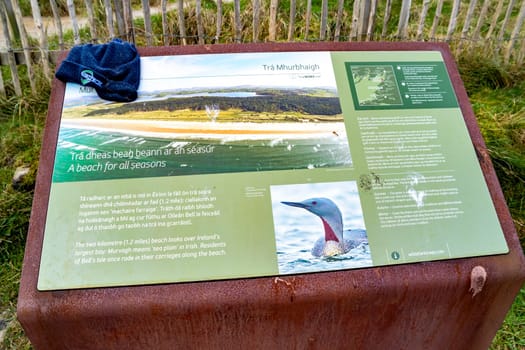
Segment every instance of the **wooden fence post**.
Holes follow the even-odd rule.
[[[178,18],[179,32],[182,42],[183,46],[187,44],[186,37],[185,24],[184,20],[185,18],[184,11],[184,7],[183,0],[178,0]]]
[[[344,7],[344,0],[338,0],[337,12],[336,21],[336,25],[334,35],[334,41],[338,42],[340,39],[342,22],[343,20],[342,19]]]
[[[517,41],[519,37],[522,26],[525,19],[525,0],[523,0],[522,3],[519,15],[515,25],[509,42],[507,46],[504,58],[505,63],[509,63],[511,55],[514,47],[514,45]],[[525,46],[523,43],[522,42],[522,46]]]
[[[165,46],[169,45],[168,29],[167,8],[167,0],[161,0],[161,7],[162,15],[161,13],[162,19],[162,31],[163,43]]]
[[[237,43],[241,43],[242,39],[242,22],[240,14],[240,0],[234,0],[234,26],[235,34],[234,41]]]
[[[296,0],[290,0],[290,10],[289,21],[288,36],[288,40],[289,42],[294,41],[295,26],[296,8]]]
[[[76,45],[80,44],[80,39],[79,28],[78,23],[76,17],[75,6],[73,0],[67,0],[67,2],[68,12],[72,23],[74,39],[74,44]]]
[[[54,24],[56,28],[58,37],[59,45],[60,50],[64,50],[64,46],[63,33],[62,23],[60,17],[58,7],[55,0],[50,0],[50,3],[53,15]]]
[[[373,40],[374,26],[375,28],[376,18],[377,4],[377,0],[371,0],[370,9],[369,8],[368,24],[366,34],[366,41],[368,41]]]
[[[261,0],[252,0],[252,41],[254,42],[258,42],[259,40],[260,17],[261,5]]]
[[[144,27],[145,33],[146,45],[151,46],[153,45],[153,33],[151,19],[151,13],[150,9],[149,2],[148,0],[142,0],[142,4],[144,16]]]
[[[11,0],[11,1],[17,21],[18,29],[20,33],[20,37],[23,48],[25,63],[26,64],[28,77],[32,93],[36,94],[36,87],[34,79],[34,73],[32,65],[32,61],[27,34],[23,21],[23,18],[19,4],[17,0]]]
[[[480,32],[488,11],[488,9],[490,5],[490,0],[484,0],[479,16],[477,23],[472,36],[472,40],[476,43],[479,41],[480,37]]]
[[[352,41],[357,39],[360,14],[359,14],[361,6],[360,5],[360,0],[354,0],[352,15],[352,22],[351,29],[349,37],[349,41]]]
[[[427,16],[429,7],[432,1],[433,0],[424,0],[422,5],[421,16],[420,14],[420,19],[416,35],[416,40],[420,41],[423,37],[425,21]]]
[[[436,32],[441,18],[444,0],[439,0],[437,5],[431,30],[430,34],[430,38],[431,40],[435,40],[436,36]]]
[[[0,96],[5,98],[7,96],[5,86],[2,72],[0,70]]]
[[[507,25],[511,17],[512,12],[515,4],[515,0],[511,0],[508,5],[504,20],[503,21],[500,28],[500,31],[497,38],[498,41],[502,41],[504,37]]]
[[[488,31],[487,32],[485,37],[486,41],[490,41],[492,37],[492,33],[493,33],[497,25],[498,21],[498,19],[503,9],[503,5],[504,5],[503,1],[497,1],[497,7],[493,15],[491,23]]]
[[[0,0],[0,20],[2,27],[3,35],[6,43],[8,64],[10,69],[11,78],[13,83],[13,87],[17,96],[22,96],[22,91],[21,86],[18,74],[18,70],[15,59],[14,54],[11,47],[11,40],[9,36],[8,22],[7,13],[4,2]],[[6,95],[3,81],[2,77],[2,91],[4,96]]]
[[[88,16],[88,20],[90,29],[91,41],[93,42],[97,42],[98,40],[97,28],[94,13],[93,5],[93,1],[91,0],[84,0],[84,2],[86,7],[86,11]]]
[[[307,7],[305,17],[305,29],[304,39],[305,41],[309,39],[308,38],[310,28],[310,24],[312,7],[312,0],[306,0],[307,2]]]
[[[381,39],[383,39],[385,38],[388,31],[388,23],[390,19],[391,11],[392,0],[387,0],[385,7],[385,13],[383,21],[383,26],[382,30]]]
[[[357,31],[358,29],[357,36],[359,41],[361,41],[365,39],[369,24],[370,15],[371,7],[371,0],[361,0],[359,12],[359,17]]]
[[[328,14],[328,0],[322,0],[321,9],[321,21],[319,39],[320,40],[322,41],[326,39],[327,26]]]
[[[133,20],[133,12],[130,0],[124,0],[122,1],[124,13],[124,21],[126,32],[126,40],[132,43],[135,43],[135,32]]]
[[[30,2],[34,21],[37,31],[39,39],[39,48],[41,56],[40,58],[43,68],[44,75],[47,80],[51,82],[51,77],[48,48],[47,36],[44,30],[40,11],[39,6],[37,0],[31,0]]]
[[[477,4],[477,0],[471,0],[469,4],[469,5],[463,28],[461,33],[460,40],[456,48],[456,53],[460,53],[462,49],[464,41],[468,40],[468,33],[470,29],[470,23],[471,23],[475,8]]]
[[[196,0],[195,4],[196,8],[196,17],[197,25],[198,43],[202,45],[203,43],[204,45],[204,28],[203,24],[202,13],[201,0]],[[146,1],[148,0],[143,0]]]
[[[447,42],[450,42],[454,32],[457,25],[457,21],[460,9],[461,4],[461,0],[454,0],[453,7],[447,32],[446,39]]]
[[[269,19],[269,41],[275,41],[276,39],[276,30],[277,16],[278,0],[271,0],[270,4]]]
[[[403,0],[400,12],[398,27],[397,34],[396,32],[396,37],[397,37],[403,40],[407,38],[408,34],[408,25],[409,21],[411,4],[411,0]]]
[[[113,0],[114,7],[115,13],[115,17],[117,22],[117,26],[118,32],[119,37],[124,38],[126,35],[126,30],[125,26],[124,19],[123,5],[121,0]]]
[[[219,41],[222,29],[222,0],[217,0],[217,5],[216,24],[216,29],[215,42],[218,43],[219,43]]]
[[[106,26],[108,29],[108,34],[110,39],[113,39],[115,36],[113,25],[113,13],[111,4],[110,0],[104,0],[104,4],[106,19]]]
[[[516,61],[518,65],[523,64],[523,62],[525,55],[525,46],[523,43],[521,46],[521,50],[519,52],[517,56]]]

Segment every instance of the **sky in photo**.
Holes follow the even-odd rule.
[[[253,86],[294,87],[326,87],[335,88],[335,80],[329,52],[280,52],[278,53],[249,53],[167,56],[147,57],[142,58],[142,76],[139,91],[150,91],[208,87],[229,87],[249,85]],[[303,69],[277,69],[284,66],[297,68],[301,64]]]
[[[141,81],[138,94],[159,91],[173,91],[196,88],[224,88],[244,86],[287,88],[294,87],[317,88],[327,88],[336,89],[336,83],[331,60],[330,52],[264,52],[260,53],[237,53],[161,56],[155,56],[141,57]],[[81,98],[96,98],[96,92],[79,89],[77,84],[68,83],[65,94],[65,101]]]

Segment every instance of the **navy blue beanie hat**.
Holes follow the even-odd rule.
[[[137,91],[140,80],[140,58],[136,48],[133,44],[121,41],[120,39],[116,39],[106,44],[88,44],[76,46],[71,49],[66,59],[61,64],[56,73],[56,77],[65,82],[72,82],[95,88],[100,97],[107,100],[122,102],[131,102],[137,98]]]

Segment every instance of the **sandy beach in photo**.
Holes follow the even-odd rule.
[[[300,138],[323,137],[346,137],[344,122],[298,123],[258,123],[248,122],[244,123],[238,122],[193,122],[138,120],[127,120],[89,119],[66,119],[62,121],[62,127],[76,128],[86,130],[113,131],[133,135],[148,136],[166,138],[182,137],[187,138],[213,138],[246,137],[251,139],[258,138],[264,139],[279,138]]]

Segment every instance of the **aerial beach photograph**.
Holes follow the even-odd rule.
[[[144,177],[233,172],[348,167],[352,164],[346,131],[329,56],[324,53],[314,53],[310,55],[248,54],[240,55],[214,55],[213,65],[209,56],[199,55],[190,59],[184,56],[148,57],[143,59],[142,70],[146,72],[139,88],[139,99],[130,103],[109,103],[98,98],[94,92],[73,84],[67,84],[57,148],[57,158],[64,160],[74,158],[99,170],[104,167],[93,167],[94,157],[83,157],[81,153],[90,152],[98,157],[118,163],[103,171],[76,172],[70,167],[55,167],[54,181],[69,181],[82,179]],[[135,161],[136,166],[132,169],[121,162]],[[168,74],[158,67],[174,67]],[[306,59],[317,63],[302,62]]]

